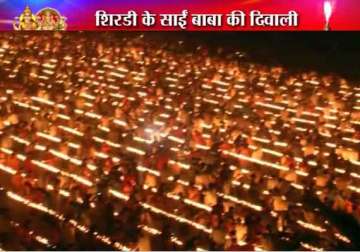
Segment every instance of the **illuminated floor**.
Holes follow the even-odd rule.
[[[199,55],[181,59],[181,55],[147,52],[144,56],[142,47],[123,46],[120,52],[111,47],[97,48],[106,55],[96,57],[80,48],[79,52],[63,50],[47,57],[46,47],[57,47],[52,39],[51,46],[35,39],[31,50],[37,56],[28,56],[7,45],[0,48],[0,67],[6,75],[3,79],[0,97],[2,104],[0,132],[1,147],[0,182],[4,207],[11,210],[5,215],[13,234],[18,227],[28,231],[30,247],[36,249],[136,249],[138,238],[149,239],[162,249],[224,249],[231,241],[232,231],[226,231],[229,225],[247,226],[248,238],[237,239],[237,246],[260,250],[289,248],[307,250],[350,248],[355,245],[318,210],[303,201],[307,191],[320,198],[330,192],[329,187],[355,205],[359,198],[360,164],[356,147],[359,143],[359,129],[360,89],[340,80],[334,80],[340,84],[335,90],[317,75],[308,75],[303,79],[289,76],[279,68],[263,70],[247,65],[221,67],[223,62],[217,59],[205,59]],[[47,215],[44,226],[28,223],[27,213],[40,222]],[[13,249],[18,247],[5,239],[1,243],[3,249]],[[129,223],[124,222],[126,213],[133,213],[136,218]],[[274,207],[274,200],[290,209],[286,211]],[[61,236],[71,236],[74,241],[63,244]],[[219,242],[215,236],[220,230],[225,243]],[[344,161],[331,163],[332,156],[341,157]],[[50,231],[52,221],[57,231]],[[21,63],[15,63],[14,58],[22,59]],[[76,239],[74,233],[80,234],[81,239]],[[315,99],[319,105],[310,106]],[[20,232],[19,239],[25,244]]]

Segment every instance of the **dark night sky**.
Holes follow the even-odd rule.
[[[325,73],[332,72],[360,81],[360,33],[356,32],[240,32],[218,33],[215,32],[211,33],[187,33],[181,35],[200,44],[206,44],[214,48],[221,46],[229,50],[245,50],[251,58],[260,63],[281,64],[295,70],[302,69],[317,70]]]

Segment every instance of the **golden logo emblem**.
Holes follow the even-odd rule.
[[[14,30],[28,30],[26,31],[32,30],[53,31],[66,30],[67,25],[66,22],[66,17],[63,16],[55,9],[48,7],[42,9],[35,14],[34,15],[32,11],[28,5],[20,16],[15,18],[14,25],[13,23]]]

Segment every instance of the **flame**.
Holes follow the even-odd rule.
[[[332,12],[332,6],[330,2],[331,1],[325,1],[324,4],[324,13],[326,21],[328,22],[331,16]]]

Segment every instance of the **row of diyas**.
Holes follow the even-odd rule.
[[[60,221],[66,221],[65,217],[61,214],[49,208],[48,208],[41,204],[35,203],[23,197],[22,196],[11,191],[7,191],[7,196],[11,199],[31,208],[45,213],[52,216]],[[112,246],[117,249],[124,250],[130,250],[129,248],[117,241],[112,241],[111,238],[105,235],[99,234],[99,233],[95,231],[92,233],[90,233],[90,228],[84,225],[80,224],[75,220],[71,219],[67,221],[67,222],[77,229],[80,232],[93,235],[96,239],[108,245]]]
[[[95,238],[103,242],[108,245],[112,245],[112,243],[109,237],[102,235],[100,235],[96,232],[94,232]],[[78,224],[75,220],[71,219],[69,223],[76,227],[79,230],[85,233],[89,233],[89,229],[85,226]],[[150,227],[146,226],[141,226],[142,229],[151,234],[156,235],[160,235],[161,233],[160,231]],[[128,200],[128,196],[111,189],[110,188],[109,193],[121,199]],[[6,166],[0,164],[0,169],[12,175],[16,174],[16,170]],[[48,239],[37,235],[36,237],[34,236],[37,241],[48,246],[50,246]],[[180,246],[184,244],[177,236],[172,236],[170,241]],[[70,192],[66,191],[62,189],[59,189],[58,194],[67,198],[70,196]],[[125,246],[118,242],[115,242],[113,245],[116,248],[120,250],[126,250]],[[17,201],[22,199],[14,194],[10,193],[9,196]],[[52,191],[54,190],[53,186],[47,184],[47,190]],[[78,203],[82,204],[84,203],[81,199],[77,199]],[[95,207],[93,203],[90,203],[91,207]]]
[[[306,228],[307,228],[311,229],[315,231],[324,232],[324,230],[319,228],[315,225],[307,223],[301,222],[303,221],[298,221],[298,224],[304,226]],[[116,196],[121,198],[125,200],[129,200],[127,199],[129,198],[120,193],[113,190],[109,192],[113,194]],[[339,239],[347,239],[345,236],[345,238],[339,234],[338,233]],[[261,208],[255,208],[255,210],[261,210]],[[195,202],[191,202],[192,205]],[[244,204],[244,202],[240,202],[243,204]],[[160,212],[163,214],[164,214],[164,212]],[[188,202],[190,201],[188,200],[187,200]],[[170,216],[174,217],[171,215],[170,215]],[[234,200],[233,198],[232,200]],[[179,242],[178,244],[180,244]]]
[[[50,172],[53,173],[60,174],[66,177],[72,178],[74,180],[88,187],[89,187],[93,186],[93,182],[89,181],[89,180],[82,177],[78,175],[71,173],[65,171],[51,165],[47,164],[42,161],[36,160],[31,160],[31,163],[40,168]],[[13,154],[14,152],[15,151],[5,148],[2,147],[0,150],[5,153],[9,154]],[[20,158],[22,161],[27,158],[23,155]],[[5,170],[6,167],[4,166],[3,165],[2,170]],[[9,170],[8,170],[8,171],[12,172]]]

